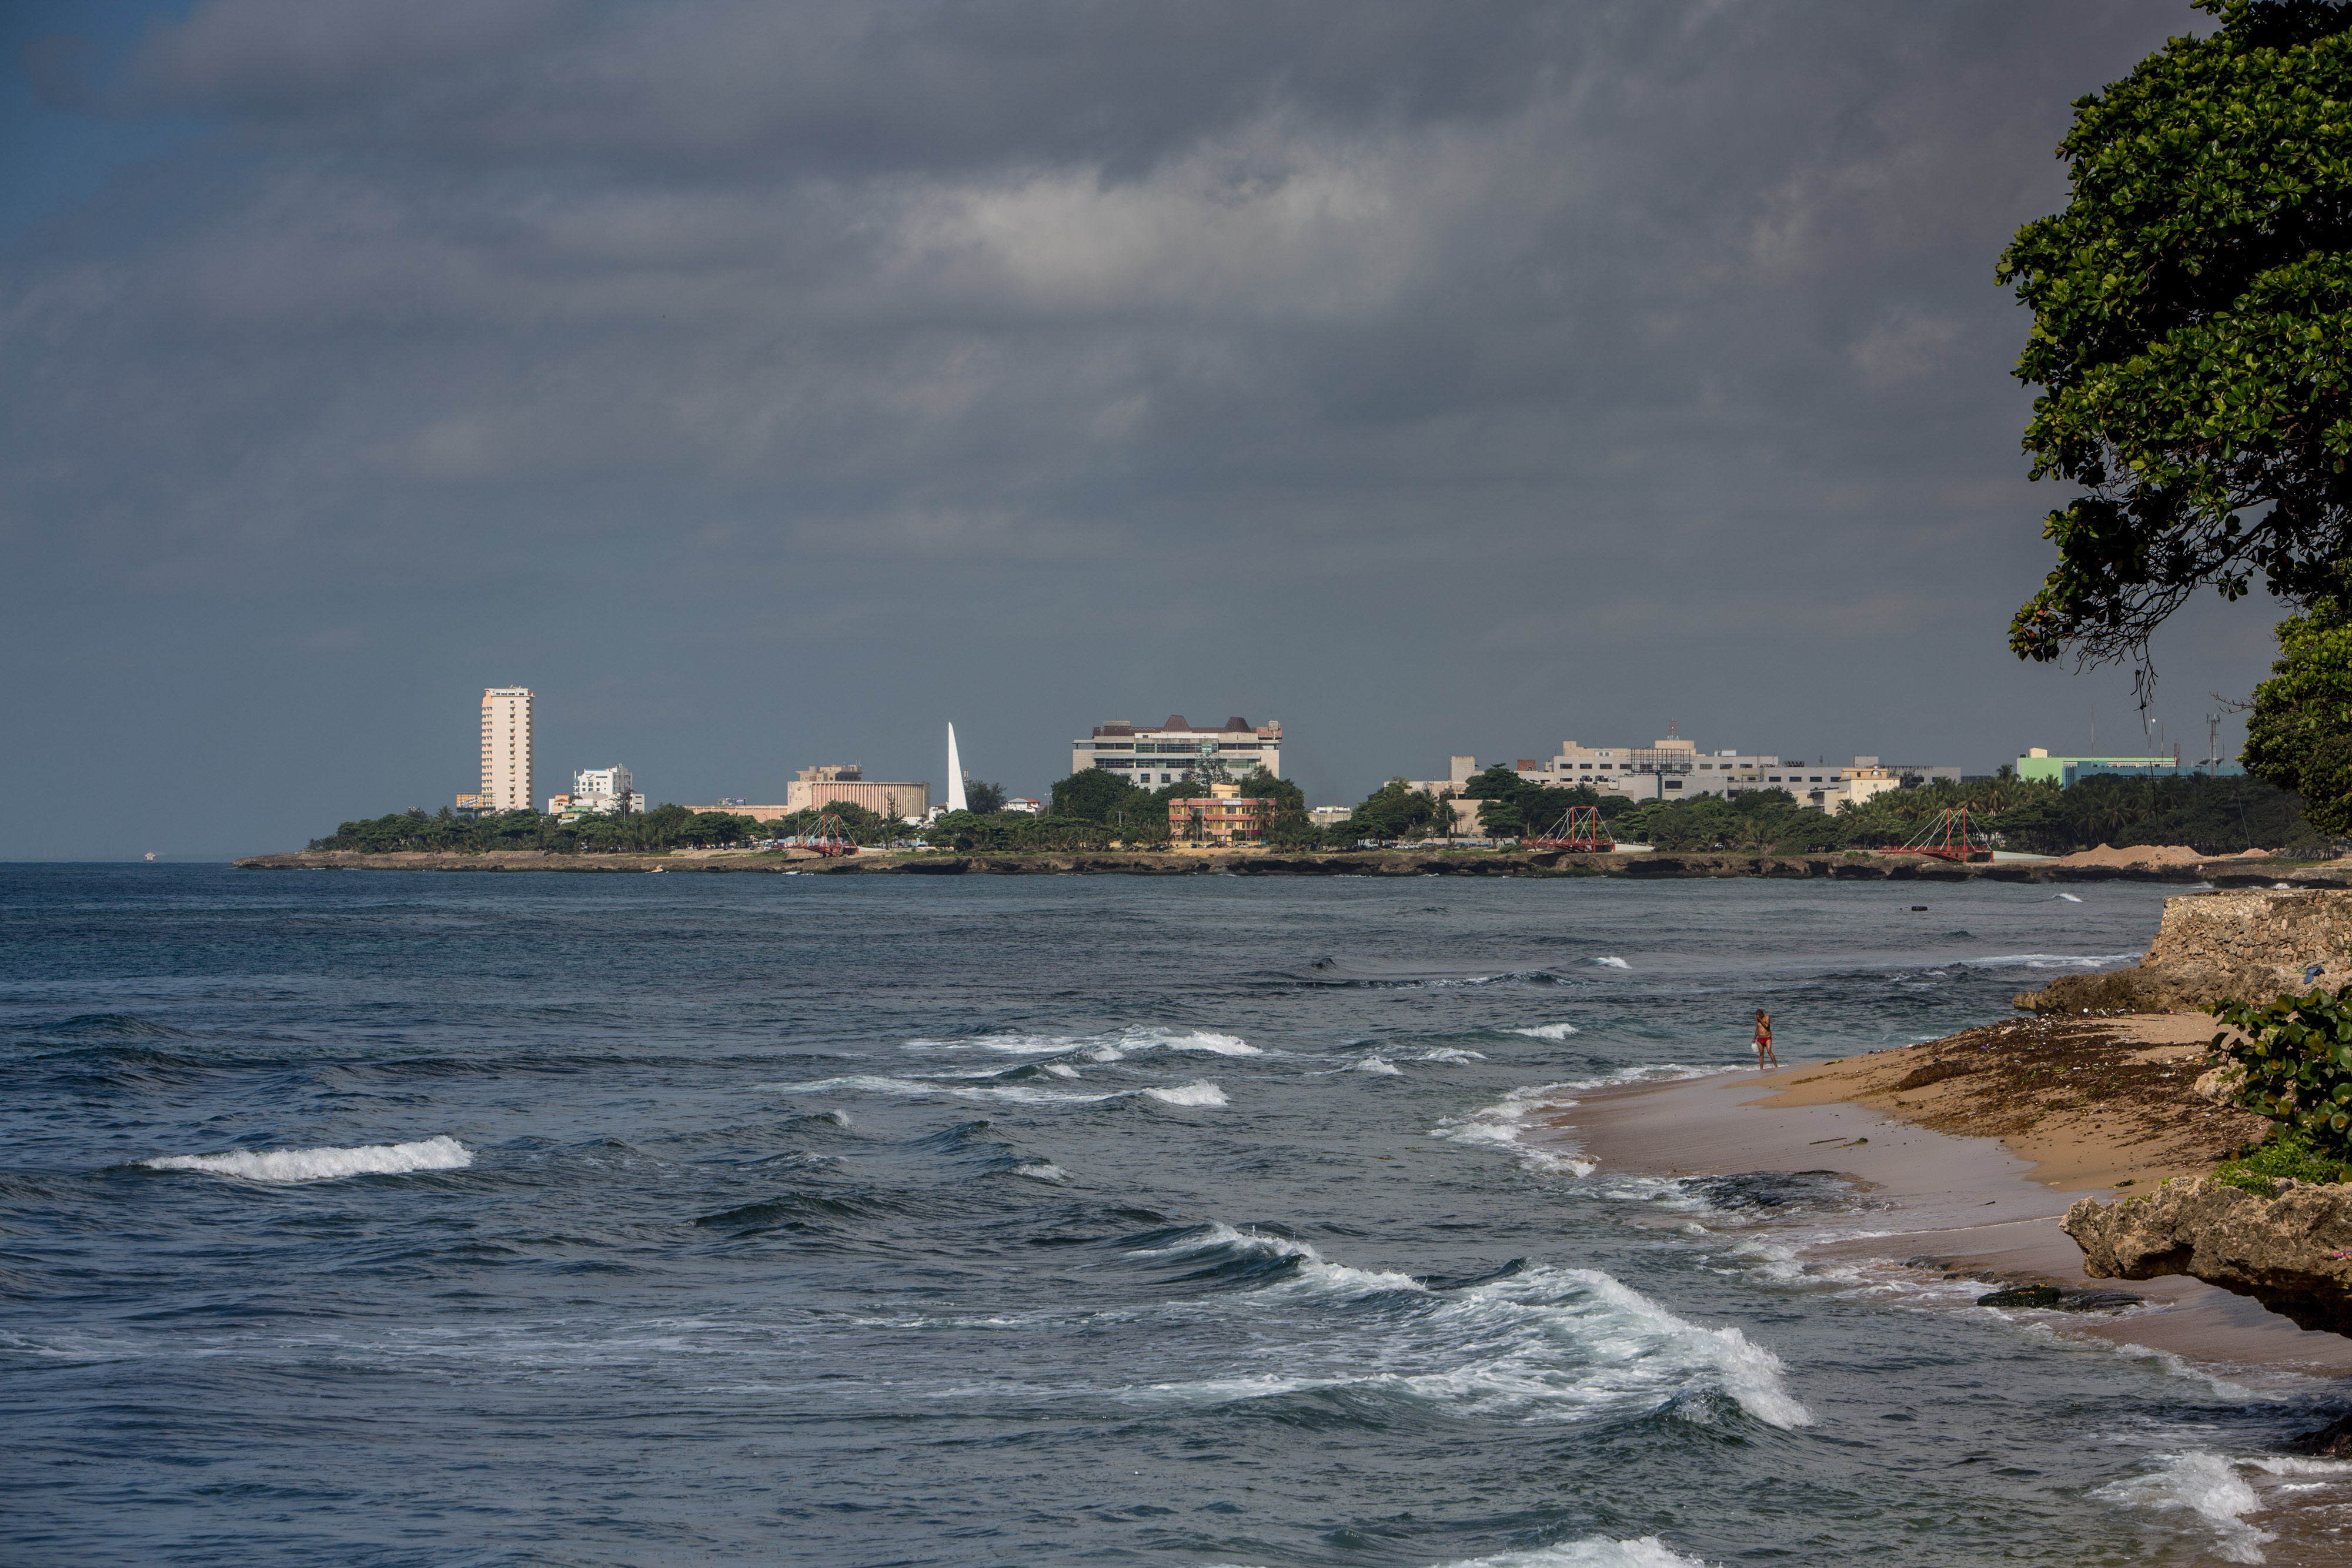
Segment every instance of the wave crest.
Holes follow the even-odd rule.
[[[413,1172],[467,1168],[472,1164],[473,1154],[454,1137],[444,1135],[405,1144],[161,1156],[136,1162],[150,1169],[192,1171],[276,1184],[311,1182],[358,1175],[396,1175]]]

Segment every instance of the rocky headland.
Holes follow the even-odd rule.
[[[2352,1335],[2352,1187],[2281,1181],[2266,1197],[2213,1179],[2189,1177],[2171,1181],[2145,1195],[2123,1196],[2105,1205],[2087,1197],[2068,1208],[2060,1226],[2082,1249],[2084,1272],[2099,1279],[2145,1280],[2183,1273],[2259,1301],[2303,1328]]]
[[[2332,990],[2352,982],[2352,897],[2313,882],[2257,891],[2226,891],[2168,899],[2158,933],[2137,966],[2107,973],[2063,977],[2038,991],[2019,994],[2014,1005],[2037,1013],[2125,1012],[2166,1013],[2196,1009],[2225,997],[2263,1003],[2286,991],[2305,991],[2318,984]]]
[[[2352,1186],[2257,1179],[2242,1186],[2178,1169],[2149,1191],[2082,1199],[2064,1215],[2062,1228],[2082,1249],[2084,1272],[2096,1279],[2141,1280],[2181,1273],[2257,1301],[2305,1328],[2352,1335]],[[2014,1001],[2046,1022],[2093,1016],[2179,1014],[2189,1024],[2205,1005],[2227,998],[2261,1005],[2284,993],[2352,985],[2352,894],[2333,890],[2215,892],[2168,899],[2159,931],[2138,966],[2109,974],[2064,977]],[[2229,1132],[2209,1153],[2214,1161],[2267,1136],[2272,1124],[2222,1104],[2230,1092],[2220,1072],[2193,1077],[2176,1068],[2164,1087],[2182,1115]]]

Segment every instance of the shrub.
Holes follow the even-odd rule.
[[[2352,1167],[2342,1159],[2314,1148],[2305,1135],[2292,1127],[2281,1126],[2263,1143],[2215,1168],[2214,1179],[2263,1197],[2273,1197],[2276,1181],[2289,1179],[2319,1184],[2341,1184],[2352,1179]]]
[[[2318,988],[2303,996],[2284,995],[2264,1008],[2223,998],[2205,1009],[2241,1034],[2234,1041],[2216,1035],[2210,1062],[2242,1067],[2242,1080],[2234,1096],[2235,1103],[2300,1133],[2316,1153],[2336,1159],[2352,1157],[2352,985],[2331,996]]]

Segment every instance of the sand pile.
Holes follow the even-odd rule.
[[[2118,849],[2103,843],[2095,848],[2058,858],[2053,863],[2063,865],[2127,866],[2176,864],[2221,858],[2263,858],[2268,851],[2251,849],[2232,857],[2206,856],[2189,847],[2177,845],[2162,846],[2135,845]]]

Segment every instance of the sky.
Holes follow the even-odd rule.
[[[2033,394],[2009,376],[2027,320],[1992,270],[2016,226],[2063,205],[2069,103],[2209,19],[2168,0],[1624,0],[1556,4],[799,0],[211,0],[152,5],[15,0],[0,16],[0,717],[18,808],[0,814],[0,859],[197,856],[293,848],[339,823],[472,791],[484,686],[537,692],[539,793],[617,761],[656,801],[777,800],[797,768],[835,762],[944,789],[947,723],[972,775],[1042,795],[1097,722],[1281,721],[1286,768],[1316,804],[1353,802],[1389,777],[1679,734],[1704,747],[1992,768],[2024,749],[2139,751],[2128,672],[2019,664],[2005,628],[2054,559],[2039,527],[2065,494],[2029,481],[2018,438]],[[2277,605],[2195,602],[2155,643],[2161,747],[2203,755],[2208,714],[2265,674]]]

